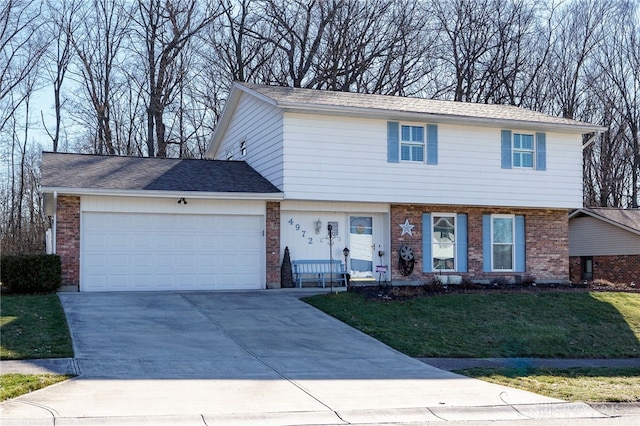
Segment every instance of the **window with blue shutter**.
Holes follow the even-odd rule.
[[[423,214],[422,222],[423,230],[422,242],[423,246],[423,272],[467,272],[467,214],[441,213],[432,213],[430,214]]]
[[[391,163],[404,162],[409,162],[424,163],[432,165],[438,165],[438,129],[436,124],[422,125],[406,124],[395,121],[387,121],[387,161]]]
[[[525,229],[525,217],[521,215],[498,215],[483,215],[483,272],[525,272],[526,262]]]
[[[546,170],[546,134],[541,132],[535,133],[517,133],[510,130],[501,130],[501,167],[504,169],[518,168],[533,169],[542,171]]]

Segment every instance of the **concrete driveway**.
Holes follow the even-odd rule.
[[[602,417],[585,404],[573,404],[464,377],[432,367],[402,354],[366,335],[316,310],[298,299],[299,293],[273,290],[250,292],[67,293],[60,295],[71,329],[79,374],[76,378],[0,405],[0,414],[5,424],[54,424],[107,424],[148,422],[152,424],[330,424],[460,420],[514,420],[559,418]]]

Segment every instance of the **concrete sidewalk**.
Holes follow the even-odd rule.
[[[76,358],[51,363],[34,361],[3,363],[2,368],[66,369],[79,375],[75,378],[0,404],[0,419],[3,425],[47,425],[176,424],[180,425],[243,424],[352,424],[468,422],[479,424],[489,421],[505,424],[584,425],[616,425],[640,423],[640,417],[631,411],[614,417],[603,409],[595,409],[586,404],[566,402],[461,376],[408,357],[298,300],[296,294],[265,291],[237,293],[81,293],[61,295],[73,339]]]

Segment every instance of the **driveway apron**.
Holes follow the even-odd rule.
[[[566,417],[591,417],[599,415],[585,405],[564,403],[558,400],[483,382],[441,370],[410,358],[300,301],[294,293],[271,290],[248,292],[193,292],[77,293],[60,295],[71,329],[79,377],[0,405],[1,418],[87,418],[174,416],[186,416],[197,424],[207,418],[213,422],[269,423],[332,424],[367,422],[457,420],[461,418],[512,420],[534,418],[543,411],[563,406]]]

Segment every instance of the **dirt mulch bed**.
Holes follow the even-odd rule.
[[[535,283],[527,285],[494,283],[488,284],[472,284],[446,285],[429,283],[422,285],[390,285],[386,284],[365,286],[350,286],[347,291],[364,295],[368,298],[380,300],[407,300],[419,297],[425,297],[448,294],[491,293],[524,293],[547,292],[583,292],[592,291],[629,292],[640,293],[640,288],[627,284],[603,283],[596,282],[585,284],[543,283]]]

